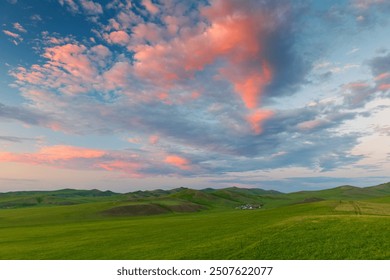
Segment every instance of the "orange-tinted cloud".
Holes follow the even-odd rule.
[[[124,173],[128,176],[135,177],[141,177],[142,175],[138,171],[145,163],[139,160],[138,156],[131,154],[127,154],[105,151],[97,149],[91,149],[73,146],[57,145],[55,146],[47,146],[34,153],[20,153],[0,152],[0,162],[14,162],[31,164],[36,165],[45,165],[68,169],[97,169],[109,171],[118,171]]]
[[[190,162],[186,159],[183,157],[176,155],[169,155],[168,157],[167,155],[164,161],[165,162],[169,164],[179,168],[183,170],[189,170],[190,168]]]
[[[256,68],[241,70],[239,74],[236,69],[227,68],[221,69],[221,73],[227,77],[233,83],[235,91],[240,95],[245,105],[249,109],[256,109],[259,105],[260,99],[264,89],[272,80],[272,71],[270,66],[265,60]]]
[[[253,132],[256,134],[258,134],[262,133],[263,130],[262,125],[264,121],[270,118],[274,114],[272,111],[268,110],[256,110],[256,111],[250,114],[247,118],[247,120],[251,127]]]
[[[378,89],[382,91],[385,91],[390,89],[390,84],[383,84],[379,86]]]
[[[134,178],[140,178],[144,176],[138,172],[138,170],[143,166],[139,163],[126,161],[118,160],[113,160],[115,161],[111,161],[100,163],[99,162],[96,166],[105,170],[110,171],[119,171],[127,174]]]
[[[255,1],[243,2],[228,0],[214,0],[210,6],[201,8],[201,14],[208,20],[209,25],[200,25],[185,33],[183,32],[169,41],[162,41],[155,44],[136,45],[135,50],[135,56],[134,71],[137,76],[168,89],[177,81],[192,78],[197,71],[202,71],[208,65],[220,60],[224,62],[219,70],[220,77],[229,81],[232,85],[235,92],[239,95],[247,109],[254,110],[260,106],[261,97],[265,94],[266,87],[273,81],[273,73],[272,64],[268,61],[265,49],[269,34],[278,26],[278,18],[271,15],[256,6]],[[271,115],[257,112],[249,116],[248,120],[256,132],[261,131],[261,120]],[[172,17],[166,19],[176,25]],[[179,29],[172,27],[172,33]]]
[[[379,81],[385,79],[390,78],[390,73],[388,72],[384,72],[386,73],[383,73],[379,75],[374,78],[375,81]]]
[[[74,159],[84,159],[99,158],[105,155],[105,152],[100,150],[83,148],[79,147],[59,145],[54,146],[50,146],[41,148],[38,152],[34,153],[12,153],[4,152],[0,153],[0,161],[7,162],[19,162],[37,164],[49,164],[64,161],[68,161]]]
[[[168,155],[161,154],[157,156],[146,151],[140,154],[136,152],[127,151],[123,151],[92,149],[80,147],[63,145],[57,145],[53,146],[45,146],[35,152],[27,153],[0,152],[0,162],[11,162],[28,164],[33,165],[38,165],[51,166],[56,168],[65,169],[96,170],[102,170],[122,173],[123,175],[135,178],[140,178],[149,175],[160,175],[157,169],[162,167],[162,164],[168,164],[182,170],[187,171],[191,170],[191,162],[184,157],[172,154]],[[160,138],[156,135],[152,135],[149,140],[151,144],[156,144]],[[166,168],[163,174],[167,175]],[[174,171],[175,175],[178,172]]]
[[[56,145],[57,146],[44,147],[40,149],[38,158],[43,158],[41,159],[50,161],[57,160],[67,160],[75,158],[97,158],[102,157],[105,153],[104,151],[95,149],[90,149],[72,146]]]

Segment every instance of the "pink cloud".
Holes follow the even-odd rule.
[[[259,104],[260,98],[263,91],[266,86],[271,82],[272,78],[272,72],[271,67],[266,61],[262,61],[257,67],[249,67],[246,69],[236,69],[227,67],[220,70],[220,72],[225,76],[233,83],[235,91],[240,95],[245,105],[249,109],[255,109]]]
[[[178,32],[179,28],[182,24],[180,23],[178,18],[173,16],[166,16],[165,18],[164,16],[164,21],[167,27],[168,32],[172,35],[174,35]]]
[[[151,135],[149,138],[149,143],[153,145],[157,144],[160,138],[158,135]]]
[[[98,45],[91,48],[91,52],[92,52],[97,55],[98,55],[99,59],[104,59],[109,56],[111,55],[111,51],[106,47],[102,45]]]
[[[132,68],[130,64],[127,62],[117,62],[107,71],[103,74],[104,80],[105,80],[105,84],[104,88],[107,90],[113,90],[120,87],[125,88],[128,83],[129,72],[130,74],[132,69]]]
[[[43,56],[50,60],[51,65],[62,68],[75,77],[79,77],[83,80],[93,82],[96,71],[91,64],[90,60],[85,53],[87,49],[84,45],[69,44],[47,48]]]
[[[106,8],[110,9],[125,10],[131,9],[133,5],[132,4],[132,0],[123,0],[125,1],[119,0],[111,0],[106,6]]]
[[[146,9],[152,14],[156,14],[159,10],[159,8],[154,4],[153,4],[151,0],[143,0],[142,3],[143,7],[144,5]]]
[[[39,153],[37,158],[41,158],[43,161],[47,161],[66,160],[77,158],[98,158],[104,156],[105,152],[101,150],[92,149],[88,149],[79,147],[69,146],[58,145],[56,146],[44,147],[40,149]]]
[[[51,108],[51,104],[56,104],[56,109],[66,109],[68,105],[67,103],[61,100],[54,95],[47,91],[34,89],[25,90],[23,96],[34,103],[36,108],[40,109],[40,110],[44,111],[48,110],[45,108]]]
[[[162,40],[162,35],[163,31],[161,30],[159,26],[153,23],[141,23],[134,27],[132,31],[132,41],[143,43],[147,42],[155,44]]]
[[[49,38],[48,37],[48,42],[52,44],[58,45],[64,43],[64,41],[60,39],[53,37]]]
[[[50,146],[41,148],[37,153],[26,153],[22,154],[12,153],[0,153],[0,161],[7,162],[19,162],[35,164],[53,164],[58,163],[62,161],[68,161],[74,159],[84,159],[99,158],[106,154],[104,151],[93,149],[89,149],[78,147],[70,146],[58,145],[56,146]]]
[[[350,83],[346,85],[346,88],[349,89],[361,89],[368,88],[369,86],[369,84],[361,82],[357,82],[353,83]]]
[[[256,134],[261,134],[263,130],[262,126],[263,122],[273,116],[274,114],[272,111],[268,110],[257,110],[251,114],[247,117],[247,120],[251,127],[253,132]]]
[[[72,146],[59,145],[55,146],[47,146],[34,153],[18,153],[0,152],[0,162],[16,162],[37,165],[47,165],[59,168],[67,168],[72,169],[76,168],[93,169],[121,172],[132,177],[142,177],[137,171],[146,163],[140,162],[137,156],[121,153],[109,152],[97,149],[91,149]]]
[[[58,0],[61,6],[65,6],[73,13],[77,13],[79,11],[79,7],[78,6],[75,2],[74,0]]]
[[[248,109],[253,109],[257,107],[267,85],[272,82],[273,74],[272,67],[265,57],[263,43],[272,29],[277,27],[278,22],[275,22],[275,18],[251,4],[232,1],[228,0],[224,1],[217,0],[211,2],[211,6],[201,9],[201,13],[206,17],[211,25],[199,25],[189,32],[187,28],[176,37],[168,41],[162,41],[154,45],[140,45],[135,48],[135,57],[136,61],[134,65],[135,73],[140,77],[148,80],[161,86],[168,87],[178,80],[191,78],[197,71],[201,71],[208,65],[213,63],[218,59],[223,58],[226,63],[220,70],[221,76],[229,81]],[[177,30],[173,18],[167,18],[172,24],[172,33]]]
[[[32,70],[34,71],[29,72],[23,67],[19,67],[14,71],[10,73],[10,74],[20,82],[26,82],[32,84],[39,84],[41,80],[45,77],[43,73],[42,72],[38,70],[39,71]],[[36,65],[36,68],[39,68],[40,70],[40,66]]]
[[[141,178],[145,175],[138,173],[140,168],[142,168],[142,165],[138,163],[118,160],[114,160],[114,161],[105,162],[95,165],[99,168],[109,171],[119,171],[124,173],[133,178]]]
[[[80,0],[80,3],[82,7],[87,14],[92,15],[102,14],[103,12],[102,6],[100,4],[93,1],[87,0]]]
[[[40,34],[42,34],[42,43],[46,45],[51,45],[49,44],[56,45],[64,45],[68,43],[73,43],[74,41],[74,39],[70,36],[66,37],[61,37],[57,34],[53,34],[53,35],[46,31],[44,31]]]
[[[26,33],[28,31],[19,23],[17,22],[13,24],[13,27],[20,32]]]
[[[103,59],[96,53],[97,49],[89,50],[84,45],[70,44],[63,45],[46,48],[42,56],[48,60],[46,64],[40,65],[33,65],[28,69],[19,67],[9,73],[16,78],[19,85],[28,84],[36,85],[42,87],[51,88],[66,94],[75,94],[88,92],[94,85],[97,81],[98,72],[96,64],[102,63]],[[99,58],[98,62],[92,60]]]
[[[113,44],[126,45],[128,44],[130,40],[130,36],[125,32],[121,30],[122,31],[114,31],[105,36],[106,40],[110,43]]]
[[[21,37],[20,35],[12,32],[8,30],[3,30],[3,33],[7,35],[8,36],[9,36],[15,39],[20,39]]]
[[[324,119],[316,119],[314,120],[306,121],[298,124],[298,128],[302,130],[311,130],[321,126],[330,122]]]
[[[379,86],[378,89],[382,91],[386,91],[390,89],[390,84],[383,84]]]
[[[133,26],[143,22],[142,18],[138,15],[137,15],[129,9],[125,8],[126,9],[122,9],[116,17],[116,20],[120,25],[122,29],[129,29],[133,27]]]
[[[190,94],[192,95],[190,96],[192,100],[194,100],[198,99],[201,95],[202,94],[198,91],[194,91]]]
[[[16,154],[11,153],[7,152],[0,152],[0,162],[15,162],[19,161],[19,156]]]
[[[51,166],[56,168],[67,169],[101,170],[107,171],[118,172],[130,177],[137,178],[148,176],[155,176],[160,175],[154,171],[150,173],[146,170],[156,170],[162,167],[163,163],[168,164],[183,170],[190,170],[191,166],[189,161],[181,156],[171,155],[155,158],[157,156],[146,153],[142,157],[138,154],[128,150],[124,151],[107,151],[99,149],[93,149],[81,147],[62,145],[56,145],[54,146],[45,146],[35,152],[29,153],[16,153],[0,151],[0,162],[12,162],[36,165],[42,165]],[[153,135],[151,138],[152,141],[158,141],[157,136]],[[165,170],[164,175],[168,175]]]
[[[375,81],[379,81],[385,79],[390,78],[390,73],[388,72],[384,72],[386,73],[383,73],[379,75],[374,78]]]
[[[191,163],[186,159],[183,157],[176,155],[170,155],[165,158],[164,162],[179,168],[180,169],[185,170],[189,170],[190,168],[189,164]]]
[[[141,143],[141,139],[136,137],[132,137],[134,138],[129,138],[128,137],[127,142],[134,144],[138,144]]]
[[[168,99],[169,98],[169,94],[166,92],[162,92],[157,94],[158,99],[162,100],[163,101]]]
[[[114,19],[109,19],[109,23],[107,27],[106,26],[106,30],[117,30],[121,29],[121,27],[119,23]]]

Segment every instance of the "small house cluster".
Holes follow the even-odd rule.
[[[261,205],[247,204],[243,204],[245,205],[241,205],[237,207],[236,208],[236,209],[245,210],[249,210],[260,209],[261,207]]]

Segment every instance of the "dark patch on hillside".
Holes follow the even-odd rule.
[[[109,209],[102,212],[102,214],[108,215],[111,216],[139,216],[156,215],[169,213],[171,212],[167,209],[156,204],[141,204],[137,205],[132,205],[120,206]]]
[[[152,203],[148,204],[139,204],[120,206],[108,209],[102,212],[102,214],[110,216],[142,216],[157,215],[171,213],[182,213],[197,212],[206,209],[206,208],[200,205],[189,203],[185,203],[177,205],[163,205]]]
[[[305,203],[310,203],[322,201],[326,200],[324,198],[312,197],[308,197],[303,200],[296,203],[298,204]]]
[[[170,209],[174,212],[197,212],[206,209],[205,207],[201,205],[188,203],[183,203],[185,204],[173,205],[169,206],[169,210]]]

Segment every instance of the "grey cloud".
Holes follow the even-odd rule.
[[[18,107],[10,106],[0,103],[0,119],[15,120],[17,120],[27,124],[34,125],[44,125],[50,122],[49,118],[43,114],[39,112],[35,112],[31,110],[24,107]]]
[[[12,178],[8,178],[0,177],[0,181],[11,182],[37,182],[40,180],[32,179],[26,179]]]
[[[386,54],[388,55],[380,56],[373,58],[369,61],[368,60],[368,64],[371,68],[373,75],[376,76],[390,71],[390,54]]]
[[[26,141],[33,141],[37,139],[31,138],[22,137],[8,136],[1,136],[0,134],[0,141],[5,141],[19,143]]]

